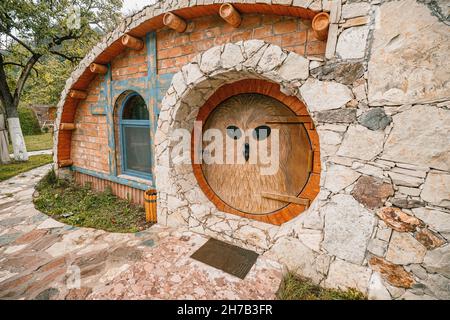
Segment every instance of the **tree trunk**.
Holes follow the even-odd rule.
[[[9,143],[8,140],[8,135],[7,133],[4,114],[0,113],[0,164],[6,164],[10,162],[10,158],[8,148]]]
[[[18,117],[8,117],[7,121],[8,123],[8,127],[11,140],[11,143],[13,147],[14,159],[17,161],[27,161],[29,157],[27,152],[24,138],[22,132],[19,119]]]
[[[23,69],[17,81],[16,88],[13,96],[8,85],[6,74],[4,68],[4,62],[3,57],[0,53],[0,99],[6,112],[7,117],[8,129],[13,147],[14,159],[17,161],[28,161],[28,155],[20,123],[17,109],[22,91],[26,81],[33,67],[40,57],[42,55],[36,54],[32,55]]]
[[[18,115],[18,111],[17,106],[12,103],[8,104],[8,102],[5,107],[6,111],[8,127],[9,134],[11,142],[13,149],[14,159],[17,161],[28,161],[28,155]]]

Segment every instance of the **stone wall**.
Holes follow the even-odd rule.
[[[261,41],[243,41],[215,47],[196,57],[176,74],[163,102],[156,138],[157,169],[156,174],[159,193],[160,222],[170,225],[180,226],[258,251],[285,264],[289,268],[327,287],[355,287],[368,294],[371,299],[417,299],[450,298],[449,262],[450,180],[450,115],[448,93],[449,68],[442,68],[447,62],[444,57],[448,49],[449,27],[431,12],[427,6],[411,0],[389,2],[324,2],[324,10],[330,9],[333,22],[327,44],[326,59],[306,59],[284,48]],[[201,191],[189,165],[168,164],[167,155],[171,150],[170,133],[177,128],[191,129],[198,110],[210,95],[220,86],[244,78],[261,78],[280,84],[281,90],[304,101],[316,125],[320,138],[322,170],[320,194],[307,211],[280,227],[269,225],[218,211]],[[397,12],[408,12],[408,16],[399,16]],[[418,27],[410,27],[416,19]]]

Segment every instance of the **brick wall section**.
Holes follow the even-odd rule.
[[[175,73],[184,65],[191,61],[197,54],[215,46],[231,42],[236,42],[242,40],[261,39],[302,55],[324,55],[326,43],[314,37],[311,27],[311,21],[292,17],[286,17],[275,15],[248,14],[243,16],[243,20],[240,28],[233,28],[218,16],[208,16],[191,20],[188,32],[180,34],[173,30],[166,28],[157,31],[158,74]]]
[[[109,169],[108,160],[108,143],[106,117],[93,115],[91,113],[91,106],[97,105],[99,98],[101,82],[103,76],[98,76],[90,85],[88,91],[88,97],[79,103],[75,115],[76,130],[73,131],[72,138],[71,159],[74,161],[74,165],[80,167],[101,172],[108,173]]]
[[[168,28],[164,28],[157,31],[157,51],[158,73],[165,74],[178,72],[181,67],[191,61],[198,54],[212,47],[226,43],[252,39],[261,39],[302,55],[324,55],[326,42],[317,40],[313,35],[310,20],[273,15],[249,14],[244,16],[240,28],[233,28],[217,15],[198,18],[189,21],[188,31],[180,34]],[[106,117],[102,115],[92,115],[90,111],[91,106],[98,103],[102,84],[103,76],[98,76],[89,86],[87,99],[79,104],[74,118],[78,129],[73,132],[72,141],[71,158],[76,166],[100,172],[109,173],[108,157],[108,143]],[[145,45],[141,51],[126,49],[111,62],[113,80],[124,80],[147,76],[147,49]],[[116,124],[115,128],[116,148],[116,158],[119,174],[121,161],[120,156],[120,147]],[[115,112],[114,120],[117,124],[118,116]]]
[[[132,78],[147,77],[147,49],[145,44],[142,50],[137,51],[129,49],[125,49],[122,53],[113,60],[111,64],[112,72],[112,80],[124,80]]]

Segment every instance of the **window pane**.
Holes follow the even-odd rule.
[[[123,129],[124,136],[126,164],[126,169],[128,169],[142,172],[146,174],[151,174],[151,159],[150,136],[150,127],[139,127],[125,126]]]
[[[141,96],[139,95],[135,95],[133,96],[127,100],[126,104],[123,110],[122,118],[128,120],[149,120],[149,113],[146,106],[145,102]]]

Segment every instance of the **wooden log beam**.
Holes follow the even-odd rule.
[[[308,116],[276,116],[266,121],[266,124],[293,124],[304,123],[308,123],[312,122],[312,119]]]
[[[169,12],[164,15],[163,20],[163,24],[168,27],[180,33],[182,33],[186,30],[187,26],[187,24],[183,19],[176,15],[170,12]]]
[[[241,24],[242,20],[240,13],[236,10],[232,4],[228,3],[225,3],[221,5],[219,10],[219,14],[227,23],[236,28]]]
[[[309,116],[293,116],[289,117],[289,116],[284,117],[280,116],[278,117],[274,117],[266,121],[265,123],[268,124],[308,124],[308,128],[311,130],[315,129],[314,128],[314,124],[312,120]]]
[[[108,68],[107,66],[95,63],[91,63],[90,67],[90,71],[93,73],[102,74],[106,74],[108,72]]]
[[[309,207],[310,201],[309,199],[299,198],[298,198],[294,196],[281,194],[275,193],[262,192],[261,195],[264,198],[281,201],[284,202],[293,203],[301,205],[304,205],[305,207]]]
[[[313,19],[312,22],[312,26],[313,32],[317,39],[322,40],[326,40],[328,35],[328,31],[330,23],[330,17],[328,13],[324,12],[319,12],[321,13],[316,14]]]
[[[64,159],[66,160],[59,160],[58,165],[60,168],[64,167],[68,167],[73,165],[73,160],[69,159]]]
[[[64,130],[71,131],[76,129],[76,127],[74,123],[61,123],[60,126],[60,130]]]
[[[70,89],[69,95],[71,98],[79,100],[83,100],[86,99],[87,95],[87,92],[80,90],[76,90],[72,89],[71,91]]]
[[[123,37],[122,35],[121,41],[123,45],[134,50],[140,50],[144,47],[144,43],[141,39],[137,38],[134,37],[127,34],[126,33]]]

